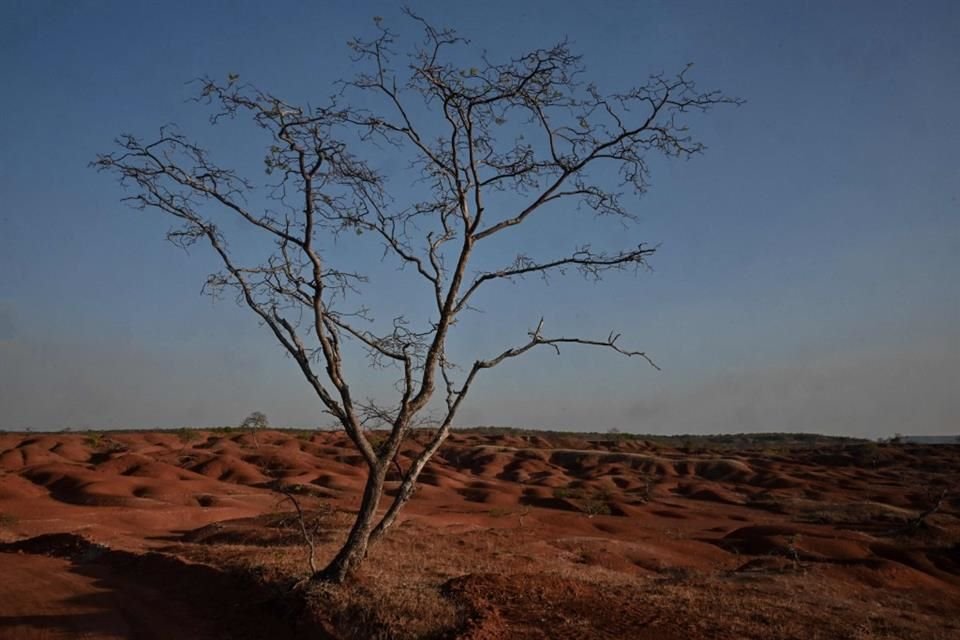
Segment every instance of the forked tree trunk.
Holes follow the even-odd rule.
[[[406,474],[401,476],[401,482],[397,494],[380,521],[373,530],[369,539],[369,544],[375,544],[381,540],[387,531],[394,523],[398,514],[414,494],[420,474],[436,453],[449,435],[450,427],[453,417],[452,411],[447,420],[441,427],[435,438],[428,444],[425,451],[418,457],[411,462]]]
[[[361,563],[365,558],[380,501],[382,497],[387,465],[379,465],[375,468],[370,469],[359,511],[346,541],[337,554],[326,567],[312,576],[312,581],[342,583]]]
[[[382,519],[371,532],[368,543],[370,545],[374,545],[382,539],[388,530],[394,523],[399,512],[412,496],[415,488],[415,484],[401,484],[398,494],[387,510]]]

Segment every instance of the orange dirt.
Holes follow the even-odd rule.
[[[0,638],[257,638],[261,637],[500,638],[960,638],[960,447],[856,444],[772,450],[677,450],[634,439],[591,440],[579,437],[455,434],[424,472],[420,488],[386,541],[376,547],[357,578],[345,587],[286,591],[303,574],[306,556],[290,506],[275,489],[289,487],[297,491],[316,536],[320,562],[330,557],[345,534],[365,476],[361,461],[343,434],[258,433],[184,432],[0,435],[0,591]],[[414,438],[398,460],[404,469],[419,447]],[[938,510],[918,521],[946,490]]]

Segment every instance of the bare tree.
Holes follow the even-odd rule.
[[[460,369],[448,355],[448,339],[460,316],[469,310],[482,289],[500,282],[575,270],[596,280],[611,271],[644,267],[656,248],[641,243],[609,252],[571,241],[569,252],[539,258],[522,253],[499,267],[476,269],[476,255],[496,256],[495,242],[568,206],[628,223],[634,220],[623,193],[642,194],[648,187],[648,156],[689,157],[704,150],[687,132],[685,116],[738,101],[719,92],[698,90],[685,68],[676,76],[652,75],[643,85],[609,95],[581,79],[585,69],[565,42],[497,63],[480,54],[474,67],[455,63],[466,43],[453,30],[436,28],[409,11],[404,12],[425,35],[397,65],[396,36],[377,19],[375,36],[350,42],[356,62],[367,70],[339,86],[337,95],[322,107],[297,106],[230,76],[225,83],[202,78],[197,101],[213,106],[212,123],[246,114],[267,134],[266,188],[213,161],[208,153],[173,127],[164,127],[153,141],[122,134],[115,152],[99,155],[94,164],[132,190],[128,200],[138,208],[161,210],[179,223],[167,236],[184,247],[203,240],[222,262],[223,270],[208,277],[205,290],[216,295],[229,287],[256,314],[296,363],[325,409],[345,431],[366,462],[368,473],[359,511],[343,547],[315,579],[341,582],[364,559],[369,545],[382,538],[412,495],[420,473],[448,436],[458,410],[481,372],[540,347],[593,346],[654,363],[642,352],[622,347],[617,332],[600,338],[549,336],[541,318],[522,343]],[[367,276],[334,263],[334,244],[372,239],[424,286],[428,309],[423,322],[399,315],[387,321],[359,302]],[[362,347],[374,367],[397,368],[396,401],[390,404],[358,398],[347,379],[345,350]],[[384,512],[380,511],[386,474],[410,430],[423,421],[436,394],[440,407],[429,438],[401,473],[398,490]],[[373,166],[373,159],[386,156],[409,162],[423,197],[412,203],[395,202],[387,177]],[[270,250],[241,259],[226,238],[224,220],[231,217],[270,240]],[[388,437],[374,446],[365,429],[386,426]]]

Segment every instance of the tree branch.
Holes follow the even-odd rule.
[[[603,272],[613,269],[621,269],[630,265],[639,266],[647,266],[645,259],[656,252],[656,248],[647,248],[641,243],[637,249],[613,254],[593,253],[589,247],[583,247],[570,256],[545,263],[537,263],[523,255],[518,256],[510,267],[478,275],[461,297],[455,308],[455,312],[460,312],[467,304],[470,298],[481,285],[492,280],[503,279],[507,280],[535,273],[544,275],[551,270],[562,270],[566,267],[575,267],[585,276],[599,278]]]

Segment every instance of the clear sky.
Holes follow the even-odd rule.
[[[436,22],[453,26],[496,59],[570,37],[594,81],[610,92],[641,83],[650,72],[675,70],[692,61],[698,82],[747,99],[744,107],[718,110],[692,123],[708,152],[687,162],[655,162],[651,191],[636,204],[642,224],[632,229],[597,227],[595,240],[661,243],[650,274],[618,275],[595,285],[575,277],[492,287],[482,299],[484,313],[465,322],[457,348],[466,358],[485,357],[521,340],[542,314],[555,332],[605,335],[613,328],[658,360],[662,373],[605,352],[569,349],[559,358],[546,351],[509,363],[478,382],[459,423],[662,433],[800,431],[877,436],[898,432],[940,434],[960,430],[960,2],[882,2],[412,2],[414,9]],[[199,247],[188,255],[163,240],[167,221],[121,206],[119,186],[86,166],[121,131],[149,136],[172,120],[242,170],[257,168],[263,154],[207,128],[185,82],[203,74],[224,78],[230,72],[293,101],[323,100],[336,79],[352,75],[346,40],[369,31],[374,14],[397,26],[403,22],[393,2],[51,2],[6,0],[0,8],[0,428],[97,428],[235,424],[253,410],[263,410],[274,424],[307,426],[325,422],[304,381],[247,310],[200,296],[200,287],[213,262]],[[559,228],[541,237],[541,244],[576,245],[581,230]],[[396,300],[389,278],[367,288],[372,300]],[[384,272],[378,251],[363,248],[375,271]],[[355,387],[362,391],[367,373],[355,365]]]

